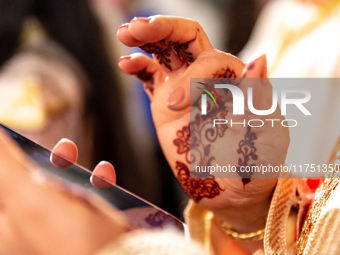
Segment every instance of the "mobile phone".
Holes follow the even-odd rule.
[[[63,182],[77,186],[77,188],[83,189],[87,192],[93,192],[100,196],[124,214],[132,227],[136,228],[161,229],[166,229],[170,227],[173,227],[181,231],[187,236],[187,228],[185,224],[175,217],[154,205],[124,189],[116,185],[113,185],[105,189],[98,189],[92,186],[90,181],[91,171],[77,164],[69,164],[69,167],[62,169],[53,165],[50,160],[52,152],[18,133],[6,126],[0,123],[0,127],[16,142],[31,160],[41,167],[42,171],[51,176],[57,178]]]

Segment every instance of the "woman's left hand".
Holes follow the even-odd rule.
[[[60,168],[66,168],[77,162],[78,156],[78,149],[76,145],[73,141],[66,139],[61,139],[54,147],[52,150],[51,163]],[[101,189],[107,188],[111,186],[112,184],[116,184],[116,173],[114,168],[112,164],[106,161],[102,161],[96,165],[96,166],[93,170],[91,176],[91,182],[94,187]]]
[[[64,254],[80,255],[92,254],[113,239],[130,229],[121,214],[103,202],[92,199],[91,195],[83,193],[73,187],[64,186],[48,178],[40,172],[38,168],[29,161],[22,152],[4,133],[0,131],[0,254],[26,254],[43,255]]]

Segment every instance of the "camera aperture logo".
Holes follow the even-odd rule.
[[[270,108],[266,110],[261,110],[255,109],[253,102],[253,87],[247,87],[247,105],[249,110],[253,115],[260,116],[265,116],[270,115],[276,111],[279,101],[281,108],[281,115],[286,116],[287,112],[287,105],[294,105],[306,116],[311,116],[311,114],[304,105],[311,100],[311,93],[307,89],[299,88],[273,88],[272,99],[272,104]],[[212,90],[222,107],[223,106],[222,101],[216,89],[226,89],[232,94],[233,115],[245,115],[245,97],[242,90],[238,86],[230,84],[215,84],[214,87],[208,85],[202,82],[196,82]],[[238,122],[233,121],[233,119],[213,119],[213,126],[229,123],[231,128],[232,126],[239,125],[254,127],[261,127],[268,123],[273,128],[278,121],[283,127],[296,127],[299,122],[295,119],[283,119],[285,120],[264,118],[246,120],[240,121],[238,117]],[[214,101],[215,107],[219,107],[213,94],[209,90],[199,87],[195,87],[205,92],[201,96],[201,115],[207,115],[207,94]],[[295,98],[291,98],[287,95],[292,95],[290,94],[299,95]]]

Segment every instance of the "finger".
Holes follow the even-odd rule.
[[[149,54],[153,54],[153,58],[158,61],[159,65],[166,71],[173,71],[177,70],[182,67],[185,63],[185,61],[180,59],[173,50],[171,46],[172,45],[167,45],[163,43],[157,42],[159,43],[148,43],[143,45],[138,48],[142,49],[145,52]]]
[[[118,28],[117,34],[117,38],[124,44],[129,47],[136,47],[144,45],[145,43],[138,40],[131,35],[129,31],[129,27],[130,23],[126,23]]]
[[[193,103],[197,101],[201,94],[201,90],[190,90],[190,78],[235,78],[240,77],[245,66],[243,62],[234,56],[214,49],[206,51],[200,55],[197,59],[185,72],[182,78],[175,83],[180,84],[185,84],[176,87],[169,97],[166,103],[169,108],[173,110],[181,110],[189,106]]]
[[[62,169],[69,167],[75,163],[77,162],[78,156],[78,150],[76,145],[71,141],[67,139],[63,138],[56,144],[52,150],[52,152],[50,158],[51,163],[56,166]]]
[[[27,158],[25,154],[14,140],[10,137],[6,131],[1,128],[0,129],[0,151],[1,155],[7,155],[7,157],[10,157],[14,159],[18,162],[27,162]]]
[[[111,186],[116,183],[116,173],[114,167],[109,162],[103,161],[102,160],[95,168],[91,176],[91,182],[94,187],[101,189],[107,188]]]
[[[152,53],[162,66],[165,66],[167,71],[173,71],[183,66],[183,61],[186,63],[191,63],[204,51],[212,48],[209,40],[203,29],[196,21],[177,17],[165,16],[152,16],[148,18],[136,18],[118,30],[117,36],[120,41],[126,45],[131,47],[134,46],[140,47],[148,53]]]
[[[252,112],[257,110],[262,111],[274,109],[278,109],[277,104],[277,98],[275,103],[273,100],[273,88],[269,81],[267,77],[267,61],[265,55],[262,55],[256,59],[248,64],[244,69],[242,75],[243,78],[239,87],[243,90],[243,94],[245,95],[245,101],[248,102],[248,96],[251,97],[251,104],[246,104],[250,107],[252,107]],[[252,93],[248,95],[248,88],[251,88]]]
[[[146,56],[140,53],[135,53],[128,56],[121,57],[118,64],[121,70],[127,74],[134,75],[138,79],[144,84],[144,88],[149,97],[153,97],[154,91],[157,87],[155,79],[159,80],[165,78],[165,74],[153,60]]]

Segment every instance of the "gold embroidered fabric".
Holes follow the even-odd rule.
[[[295,254],[295,247],[291,244],[287,244],[287,225],[290,212],[293,204],[297,203],[296,191],[297,189],[297,179],[280,178],[276,187],[268,215],[266,228],[265,232],[264,243],[265,254],[276,255]]]
[[[297,255],[310,254],[311,250],[319,249],[326,246],[319,244],[321,243],[314,240],[319,239],[324,239],[331,240],[327,237],[331,234],[326,232],[323,236],[319,233],[325,231],[325,225],[329,225],[328,228],[331,229],[335,229],[331,222],[338,222],[335,216],[339,217],[339,213],[337,208],[339,199],[336,197],[339,197],[339,192],[337,189],[340,181],[338,172],[334,172],[327,175],[326,178],[321,185],[316,191],[314,201],[312,205],[309,209],[307,218],[304,223],[304,224],[297,246]],[[321,249],[320,252],[325,250]]]
[[[210,211],[204,209],[197,204],[190,200],[186,208],[185,213],[185,221],[188,227],[190,233],[190,237],[195,241],[200,242],[204,247],[205,251],[207,255],[213,255],[211,244],[210,236],[211,226],[211,222],[213,218],[213,213]]]

